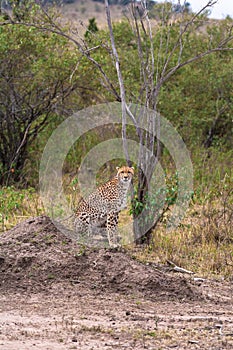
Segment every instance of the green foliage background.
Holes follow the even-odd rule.
[[[101,84],[103,80],[97,68],[72,45],[65,37],[33,27],[12,24],[0,27],[0,58],[3,63],[6,56],[12,62],[10,75],[15,79],[15,83],[19,81],[23,90],[30,88],[32,92],[49,89],[56,79],[60,79],[66,85],[76,82],[77,88],[69,98],[62,101],[63,110],[51,114],[50,121],[46,127],[40,133],[39,137],[28,146],[28,160],[34,171],[30,174],[27,168],[27,183],[34,186],[37,182],[35,168],[32,163],[37,160],[36,169],[46,141],[54,128],[68,115],[78,110],[94,104],[115,100],[113,93]],[[222,161],[224,152],[229,153],[232,147],[233,77],[233,57],[231,51],[220,51],[207,56],[201,60],[185,66],[169,79],[162,87],[158,102],[158,108],[162,115],[171,121],[178,130],[193,155],[194,166],[198,167],[203,158],[210,158],[213,152],[216,162],[216,152]],[[114,25],[114,35],[120,59],[127,97],[129,101],[140,103],[138,97],[140,90],[140,62],[137,45],[133,31],[128,22],[122,21]],[[184,38],[184,47],[182,60],[186,60],[196,54],[216,45],[232,25],[232,20],[229,18],[216,24],[212,24],[204,30],[194,30],[187,32]],[[95,30],[86,41],[87,48],[97,47],[91,53],[92,57],[102,66],[106,74],[119,92],[117,77],[113,60],[109,50],[109,34],[107,30]],[[169,28],[157,27],[154,31],[154,55],[157,60],[156,64],[159,70],[164,63],[166,56],[172,48],[178,37],[180,32],[179,24],[175,24]],[[67,171],[74,171],[73,162],[76,169],[85,149],[90,148],[100,136],[94,136],[76,144],[75,153],[75,162],[70,155],[67,159],[68,163],[66,167]],[[42,14],[36,6],[34,12],[30,9],[28,15],[30,21],[40,23]],[[173,56],[168,69],[178,60],[179,49]],[[146,52],[148,45],[147,38],[143,38],[142,45]],[[58,14],[54,12],[51,16],[55,22]],[[63,31],[68,33],[69,29],[64,27]]]
[[[194,168],[194,179],[195,183],[193,205],[200,206],[213,205],[204,214],[204,219],[210,223],[208,229],[209,241],[217,245],[224,241],[224,250],[233,240],[229,227],[231,220],[230,208],[232,204],[232,184],[233,128],[232,124],[233,106],[233,58],[232,51],[219,51],[183,67],[172,76],[163,84],[158,99],[157,107],[160,113],[172,123],[184,140],[190,152]],[[113,92],[107,88],[99,71],[65,36],[61,36],[51,31],[40,30],[36,26],[42,23],[53,29],[48,18],[36,7],[24,14],[23,19],[35,23],[34,27],[11,24],[0,27],[0,60],[3,65],[7,60],[9,67],[8,74],[19,91],[30,91],[36,100],[38,91],[47,91],[52,88],[54,81],[62,81],[61,88],[74,84],[75,88],[70,95],[55,102],[56,108],[50,113],[47,124],[39,130],[37,138],[31,140],[26,147],[26,160],[22,169],[14,169],[18,174],[21,181],[13,182],[13,187],[0,187],[0,223],[3,230],[12,226],[14,216],[24,217],[44,211],[33,189],[38,189],[38,173],[41,155],[48,139],[53,131],[65,118],[78,110],[100,103],[115,101],[116,97]],[[137,44],[132,28],[126,20],[114,24],[114,33],[128,102],[141,103],[145,94],[141,87],[140,61]],[[203,17],[183,37],[183,62],[200,53],[216,46],[226,33],[232,30],[233,20],[230,18],[201,27]],[[78,140],[67,156],[64,166],[64,181],[69,189],[76,184],[77,170],[82,159],[93,146],[106,139],[121,136],[120,126],[93,131]],[[119,87],[113,58],[111,54],[108,30],[95,29],[93,35],[89,32],[85,42],[85,48],[93,59],[100,64],[119,94]],[[175,23],[171,26],[154,26],[153,31],[153,38],[155,65],[158,72],[162,69],[167,56],[171,51],[180,34],[180,25]],[[168,152],[165,148],[161,162],[166,174],[167,192],[167,204],[172,205],[176,198],[177,189],[176,170]],[[204,238],[187,225],[185,229],[191,234],[190,243]],[[101,169],[101,176],[107,180],[115,168],[108,164],[105,169]],[[178,62],[179,48],[174,53],[167,69],[171,69]],[[148,38],[142,36],[142,46],[145,51],[149,48]],[[61,25],[57,12],[52,8],[51,18]],[[166,248],[173,249],[173,238],[166,237]],[[135,129],[127,128],[128,136],[135,140]],[[164,245],[164,236],[157,236],[157,250],[159,242]],[[0,163],[0,176],[7,170]],[[69,26],[63,26],[63,32],[69,34]],[[1,90],[6,92],[2,79],[0,78]],[[34,201],[36,209],[28,210],[28,203],[33,206]],[[136,201],[137,211],[141,210],[140,203]],[[3,105],[0,100],[0,118]],[[216,237],[221,230],[222,237]],[[1,138],[0,145],[5,141]],[[199,215],[198,209],[194,215]]]

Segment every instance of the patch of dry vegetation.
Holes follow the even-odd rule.
[[[128,246],[128,248],[137,259],[158,264],[166,264],[167,260],[173,261],[177,265],[194,272],[203,277],[218,275],[232,280],[233,258],[233,241],[232,222],[233,218],[232,203],[232,191],[227,187],[224,193],[224,184],[221,192],[223,196],[215,197],[211,196],[202,203],[192,203],[185,218],[178,228],[171,232],[166,231],[165,224],[167,220],[165,216],[154,231],[152,239],[149,245],[141,247]],[[38,193],[32,190],[25,190],[21,191],[12,188],[1,188],[1,232],[11,228],[18,223],[32,216],[37,216],[43,212],[43,206],[39,197]],[[125,231],[132,229],[132,219],[129,214],[128,209],[121,214],[120,218],[119,229],[123,237],[125,244],[132,233]],[[77,200],[77,185],[75,185],[70,190],[67,197],[73,207],[74,199],[71,192],[74,192]]]
[[[225,206],[222,199],[215,200],[214,204],[208,201],[203,205],[192,204],[187,213],[186,218],[178,228],[171,232],[167,231],[162,222],[154,231],[150,245],[136,252],[136,257],[144,261],[149,261],[159,263],[165,263],[170,260],[177,265],[199,274],[203,277],[217,276],[218,275],[223,277],[232,279],[233,261],[233,243],[232,220],[232,208]]]
[[[16,224],[25,220],[33,216],[37,216],[44,212],[43,204],[41,200],[39,195],[34,188],[22,189],[18,189],[13,186],[8,187],[0,187],[0,232],[8,230],[15,226]]]
[[[105,28],[107,25],[105,7],[104,3],[96,2],[89,0],[80,0],[82,1],[77,1],[71,4],[66,4],[62,9],[62,15],[67,19],[73,23],[71,24],[83,22],[83,30],[85,30],[88,25],[89,18],[95,18],[98,26],[101,29]],[[123,6],[117,5],[111,5],[111,11],[112,17],[114,21],[120,21],[123,17]]]

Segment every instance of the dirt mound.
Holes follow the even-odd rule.
[[[183,277],[163,273],[149,265],[143,264],[135,260],[125,252],[106,249],[86,249],[67,237],[56,228],[48,217],[44,216],[30,219],[17,225],[11,230],[0,235],[0,291],[5,292],[11,289],[18,290],[44,290],[55,283],[68,283],[69,285],[88,288],[97,292],[117,292],[131,294],[140,294],[151,299],[157,298],[195,299],[199,297],[195,288]]]

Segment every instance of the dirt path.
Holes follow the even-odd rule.
[[[212,349],[233,349],[233,314],[232,303],[220,298],[207,299],[202,301],[154,301],[135,295],[124,295],[117,293],[107,293],[91,292],[77,286],[66,286],[60,284],[51,286],[50,291],[41,293],[1,295],[0,300],[0,350],[17,350],[46,349],[50,350],[77,349],[87,350],[96,349]],[[208,282],[206,288],[207,295],[210,291],[218,293],[220,292],[218,283]],[[230,286],[225,287],[225,294]]]
[[[46,217],[39,217],[16,226],[14,229],[0,236],[0,350],[28,350],[34,349],[63,350],[79,349],[83,350],[100,349],[154,349],[206,349],[210,350],[233,349],[233,282],[206,280],[196,282],[193,276],[187,277],[161,272],[154,266],[141,264],[133,259],[125,252],[115,252],[103,249],[84,251],[70,240],[60,234]]]

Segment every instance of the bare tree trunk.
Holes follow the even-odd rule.
[[[215,52],[226,50],[233,50],[229,45],[233,38],[232,31],[232,27],[227,31],[225,37],[219,39],[219,43],[214,47],[211,46],[205,51],[194,54],[193,57],[184,58],[185,37],[186,33],[191,33],[194,29],[195,21],[203,11],[217,2],[217,0],[209,0],[197,14],[191,15],[188,19],[180,23],[179,32],[176,39],[172,45],[170,40],[171,28],[166,21],[162,21],[160,28],[159,50],[156,58],[154,57],[153,36],[147,8],[147,1],[143,0],[139,1],[132,1],[129,6],[130,12],[130,16],[129,20],[134,34],[138,49],[138,56],[140,60],[140,65],[138,68],[140,71],[141,86],[137,100],[139,106],[136,111],[132,111],[126,101],[126,93],[120,65],[120,61],[115,43],[108,0],[105,0],[106,12],[107,19],[111,42],[111,49],[114,59],[120,90],[120,94],[105,71],[102,65],[91,56],[96,47],[88,49],[83,41],[66,32],[48,17],[50,24],[28,23],[9,21],[2,23],[4,25],[13,23],[37,28],[43,31],[48,31],[62,36],[70,40],[78,49],[99,71],[105,82],[105,87],[112,93],[116,100],[121,102],[122,122],[122,139],[126,160],[130,162],[127,144],[126,123],[127,114],[131,119],[135,127],[139,142],[138,172],[137,195],[133,202],[138,201],[140,210],[148,206],[148,216],[152,212],[147,197],[148,190],[153,173],[162,155],[163,147],[160,140],[161,126],[161,121],[158,112],[158,98],[161,88],[179,69]],[[134,216],[135,220],[134,231],[136,241],[141,243],[141,238],[142,232],[145,232],[143,219],[140,223],[136,219],[138,212],[134,211]],[[145,109],[149,109],[153,111],[153,115],[147,113],[147,131],[141,128],[141,122],[144,117]],[[151,231],[158,221],[155,220],[147,231],[146,235],[150,236]],[[178,52],[176,61],[173,59]],[[140,12],[138,8],[139,3],[141,7]]]
[[[126,126],[126,115],[127,113],[126,108],[126,104],[125,89],[122,75],[120,67],[119,57],[116,49],[114,37],[113,32],[112,24],[108,0],[105,0],[106,14],[109,31],[113,55],[115,60],[115,64],[118,78],[120,89],[121,104],[122,116],[122,137],[123,147],[127,163],[130,165],[130,161],[129,156],[127,143]]]

